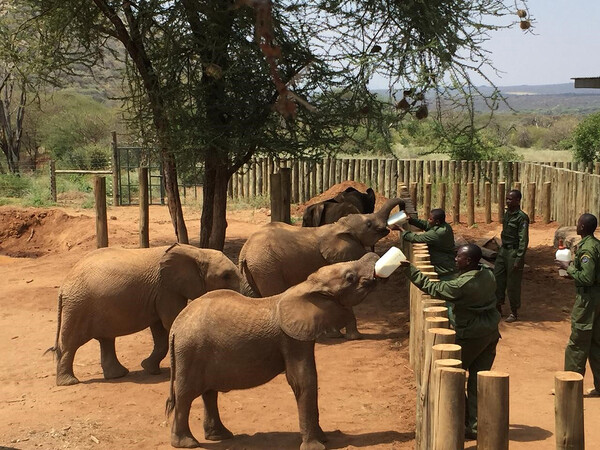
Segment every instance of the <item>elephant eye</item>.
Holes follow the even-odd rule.
[[[366,222],[366,226],[369,228],[373,225],[372,224],[371,220],[369,220]]]
[[[346,275],[346,281],[351,284],[354,284],[356,281],[356,275],[352,272],[348,272]]]

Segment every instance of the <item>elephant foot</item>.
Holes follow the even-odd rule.
[[[195,448],[200,447],[200,443],[190,434],[184,434],[180,436],[173,434],[171,436],[171,443],[172,447],[179,448]]]
[[[301,447],[300,445],[300,450],[324,450],[326,449],[325,445],[321,442],[317,440],[311,440],[306,442],[302,442]]]
[[[141,364],[142,367],[146,373],[153,375],[157,375],[161,373],[159,363],[153,362],[148,358],[144,360],[143,360]]]
[[[350,340],[355,340],[364,339],[364,335],[361,333],[357,331],[351,331],[353,332],[348,332],[344,335],[345,339]]]
[[[123,377],[129,373],[129,370],[123,366],[119,364],[119,365],[112,366],[108,368],[103,368],[103,370],[104,378],[108,380],[110,379],[114,379]]]
[[[212,441],[219,441],[233,438],[233,433],[229,430],[223,426],[222,427],[208,430],[205,430],[205,439]]]
[[[73,375],[69,374],[65,374],[59,375],[57,374],[56,382],[57,386],[66,386],[78,384],[80,381]]]
[[[324,431],[319,427],[319,429],[317,433],[317,438],[320,442],[324,443],[328,441]]]
[[[322,337],[329,338],[342,338],[345,336],[338,330],[331,330],[333,331],[328,331],[322,335]]]

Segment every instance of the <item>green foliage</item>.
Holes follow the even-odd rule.
[[[600,161],[600,113],[596,113],[586,117],[577,127],[575,130],[573,139],[574,145],[573,150],[576,160],[586,162]]]
[[[20,198],[25,196],[31,187],[31,180],[29,177],[21,176],[10,174],[4,174],[0,176],[0,197],[11,197]]]
[[[36,207],[51,206],[53,203],[50,197],[51,197],[48,177],[32,177],[30,186],[27,193],[23,199],[23,206],[31,206]]]

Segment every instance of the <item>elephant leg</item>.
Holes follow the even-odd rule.
[[[175,399],[174,416],[171,431],[171,445],[176,448],[191,448],[200,447],[200,443],[195,439],[191,432],[189,425],[189,415],[192,402],[195,397],[187,393],[177,393]]]
[[[299,349],[292,347],[286,356],[286,378],[294,393],[297,402],[299,417],[300,430],[302,438],[301,450],[322,450],[326,448],[323,444],[325,440],[324,433],[319,424],[318,397],[317,375],[314,357],[314,342],[297,342],[294,344],[303,347]]]
[[[145,371],[150,374],[160,374],[160,363],[168,353],[168,333],[160,321],[159,321],[152,324],[150,327],[154,343],[154,347],[152,352],[141,364]]]
[[[345,339],[351,340],[362,339],[364,336],[358,331],[356,317],[351,307],[349,310],[351,317],[346,324],[346,328]]]
[[[109,379],[119,378],[124,376],[129,372],[128,369],[121,365],[117,358],[115,350],[115,338],[97,338],[100,344],[101,354],[101,365],[103,370],[104,378]]]
[[[204,403],[205,410],[204,421],[205,439],[215,441],[233,438],[233,434],[222,424],[219,413],[217,401],[218,399],[218,391],[211,390],[204,393],[202,396]]]
[[[73,349],[65,350],[64,349],[58,358],[57,365],[57,369],[56,382],[57,386],[62,386],[73,385],[79,383],[79,380],[74,376],[73,369],[73,364],[74,358],[77,348]]]

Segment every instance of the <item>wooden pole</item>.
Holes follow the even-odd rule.
[[[275,173],[270,173],[270,188],[271,218],[271,222],[282,222],[282,199],[281,176],[281,172]]]
[[[475,215],[474,192],[474,186],[473,182],[468,182],[467,185],[467,226],[472,226],[475,222]]]
[[[291,224],[291,168],[280,168],[281,178],[281,188],[282,218],[282,222],[286,223]]]
[[[138,167],[139,193],[139,244],[140,248],[149,248],[149,203],[148,180],[148,167]]]
[[[447,184],[446,182],[442,182],[440,183],[439,184],[439,192],[437,201],[438,205],[438,207],[444,210],[446,209],[446,205],[445,202],[446,200]]]
[[[543,186],[544,192],[544,212],[543,210],[544,223],[546,224],[550,223],[551,219],[551,188],[552,184],[549,180],[548,182],[544,182]]]
[[[497,212],[498,222],[502,223],[505,209],[505,200],[506,196],[505,189],[505,183],[503,182],[499,182],[498,185],[498,207]]]
[[[418,210],[417,205],[417,182],[411,182],[410,185],[410,196],[413,206],[416,212]]]
[[[530,182],[528,189],[528,204],[529,206],[528,211],[528,215],[531,223],[535,223],[536,200],[536,182]]]
[[[583,383],[583,376],[574,372],[556,372],[555,377],[555,426],[556,450],[584,450],[585,446],[584,437]]]
[[[429,216],[431,209],[431,203],[432,185],[430,182],[426,182],[425,184],[424,199],[424,217],[426,220]]]
[[[464,369],[446,367],[439,369],[439,379],[438,390],[434,394],[434,402],[438,405],[435,409],[436,415],[433,420],[435,421],[435,433],[433,437],[433,450],[464,450],[464,444],[465,390],[465,383],[466,373]]]
[[[480,371],[477,375],[477,415],[478,427],[477,450],[508,450],[509,446],[509,373],[490,371]]]
[[[453,185],[453,211],[452,209],[453,217],[452,222],[457,225],[460,221],[460,183],[456,182]]]
[[[95,176],[94,181],[95,213],[96,211],[96,228],[97,248],[108,247],[108,234],[107,217],[106,194],[106,181],[105,177]]]
[[[461,346],[457,344],[452,344],[449,343],[445,344],[437,344],[432,347],[432,358],[434,361],[440,359],[461,359]]]
[[[485,186],[485,194],[484,192],[485,197],[484,201],[485,213],[485,220],[486,224],[488,224],[492,222],[491,206],[491,183],[486,181]]]
[[[462,368],[462,361],[457,359],[439,359],[441,360],[432,361],[431,374],[431,379],[429,383],[429,394],[427,400],[425,418],[426,416],[427,421],[425,425],[427,428],[424,432],[424,437],[426,435],[427,449],[433,448],[433,437],[435,433],[435,417],[437,417],[436,404],[434,394],[439,391],[439,379],[440,369],[450,367],[460,369]]]

